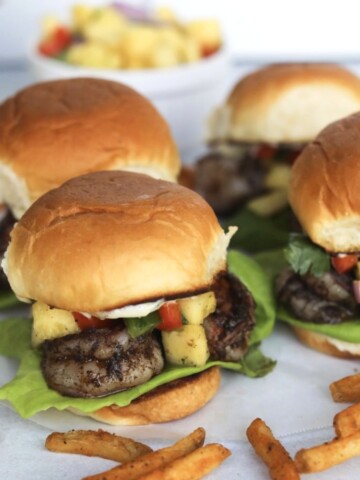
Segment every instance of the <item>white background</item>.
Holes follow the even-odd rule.
[[[290,0],[251,0],[246,2],[238,0],[169,0],[137,1],[131,3],[153,6],[166,4],[174,8],[177,13],[185,18],[216,16],[221,21],[230,50],[239,61],[298,60],[329,60],[354,62],[358,60],[360,55],[360,3],[355,0],[330,1],[322,0],[304,0],[300,1]],[[69,6],[79,2],[75,0],[0,0],[0,65],[6,61],[17,61],[23,57],[27,41],[39,28],[40,18],[46,13],[63,14],[69,10]],[[82,0],[86,4],[94,4],[111,3],[99,0]]]

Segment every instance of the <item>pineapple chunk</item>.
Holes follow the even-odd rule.
[[[360,262],[357,262],[355,269],[355,278],[358,280],[360,280]]]
[[[222,37],[220,25],[217,19],[207,18],[209,19],[196,20],[188,22],[185,26],[186,31],[197,41],[202,48],[213,49],[219,48],[222,42]]]
[[[80,330],[71,312],[60,309],[52,308],[45,304],[40,302],[35,302],[32,307],[33,320],[32,337],[32,346],[36,348],[47,339],[52,339],[70,334],[79,332]]]
[[[196,325],[202,324],[204,319],[210,314],[215,311],[216,305],[216,300],[214,292],[210,291],[200,295],[185,298],[177,300],[179,306],[182,314],[189,323],[189,324]]]
[[[42,38],[45,39],[49,38],[50,36],[54,34],[55,30],[60,26],[60,22],[57,17],[51,16],[46,16],[42,21]]]
[[[281,164],[274,164],[270,170],[265,180],[265,185],[270,189],[283,189],[287,191],[291,173],[291,168],[289,165]]]
[[[94,14],[95,9],[89,6],[88,6],[81,4],[77,4],[79,5],[74,5],[72,8],[72,17],[74,28],[77,31],[82,32],[83,29],[90,20],[91,18]]]
[[[95,8],[85,24],[83,24],[82,33],[86,40],[98,44],[116,48],[120,45],[123,35],[127,28],[127,20],[119,12],[111,8]]]
[[[89,41],[91,42],[85,42],[73,45],[69,48],[66,54],[66,60],[71,64],[87,67],[102,68],[120,68],[122,65],[122,59],[119,53],[103,44]]]
[[[262,217],[269,217],[274,214],[286,207],[288,203],[288,198],[286,190],[274,190],[274,191],[259,197],[248,202],[247,207],[253,212]]]
[[[180,330],[162,331],[162,339],[166,358],[168,362],[177,365],[196,366],[200,366],[204,365],[209,357],[209,352],[204,328],[200,325],[184,325]]]

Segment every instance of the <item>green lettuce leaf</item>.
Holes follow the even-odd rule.
[[[24,354],[31,348],[31,340],[32,320],[27,318],[7,318],[7,319],[0,321],[0,355],[12,358],[21,359]]]
[[[271,285],[272,293],[275,278],[288,264],[288,263],[285,257],[284,249],[274,249],[266,252],[262,252],[254,255],[253,259],[259,264],[264,272],[269,276]]]
[[[275,362],[268,358],[264,357],[255,345],[250,348],[248,353],[240,363],[230,362],[212,361],[201,367],[167,366],[161,373],[142,385],[106,397],[91,399],[74,398],[63,396],[47,387],[40,368],[41,352],[30,348],[31,321],[27,320],[14,318],[0,322],[0,339],[7,335],[8,343],[18,342],[17,351],[11,351],[4,341],[0,345],[0,355],[13,356],[20,358],[20,363],[18,371],[14,379],[0,388],[0,400],[7,400],[23,418],[27,418],[39,412],[52,408],[60,410],[71,408],[87,413],[109,405],[115,404],[119,406],[126,406],[133,400],[157,387],[168,382],[200,372],[213,366],[217,366],[229,369],[239,373],[243,373],[251,377],[259,377],[268,373],[275,367]],[[20,354],[20,345],[25,349]]]
[[[283,307],[279,307],[278,312],[278,318],[283,321],[291,325],[298,326],[304,329],[317,332],[342,341],[354,343],[360,343],[360,319],[354,319],[334,325],[324,324],[318,324],[301,321],[295,317]]]
[[[263,218],[257,215],[246,208],[242,208],[233,215],[221,221],[224,227],[228,227],[233,225],[239,227],[231,242],[232,247],[236,247],[251,253],[253,253],[287,246],[289,235],[289,227],[291,220],[290,208],[285,209],[269,218]]]
[[[247,256],[236,251],[230,251],[228,254],[228,270],[240,279],[252,294],[256,303],[256,325],[252,333],[250,340],[250,345],[256,344],[263,339],[270,335],[273,329],[275,321],[275,313],[276,309],[274,296],[273,294],[271,281],[269,277],[255,260]]]
[[[256,345],[252,345],[249,349],[247,353],[244,357],[241,362],[243,368],[242,373],[251,378],[260,377],[264,376],[271,372],[276,365],[275,361],[263,355],[260,349]]]
[[[303,321],[297,318],[283,306],[278,306],[276,315],[278,319],[291,325],[298,326],[304,329],[320,333],[342,341],[354,343],[360,343],[360,319],[354,319],[335,325],[323,324],[319,324]],[[265,252],[255,255],[255,259],[259,263],[272,279],[272,283],[283,268],[287,265],[284,250],[280,249],[280,250]]]
[[[7,290],[0,292],[0,310],[5,309],[16,306],[21,304],[21,303],[17,298],[14,293],[10,290]]]
[[[83,399],[63,396],[47,387],[40,368],[41,352],[32,349],[30,344],[31,332],[31,321],[27,319],[11,318],[0,322],[0,355],[18,358],[20,362],[18,371],[14,379],[0,388],[0,399],[8,401],[22,417],[27,418],[39,412],[52,408],[60,410],[71,408],[87,413],[112,404],[125,406],[138,397],[165,383],[200,372],[213,366],[217,366],[253,377],[263,376],[271,371],[277,363],[261,354],[257,342],[268,335],[272,330],[275,319],[275,311],[269,279],[256,262],[237,252],[229,252],[229,269],[236,275],[240,275],[244,283],[254,294],[257,305],[257,323],[251,341],[251,346],[246,356],[239,362],[231,362],[211,361],[201,367],[167,366],[161,373],[142,385],[105,397],[93,399]]]

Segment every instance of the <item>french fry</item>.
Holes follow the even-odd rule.
[[[337,402],[360,402],[360,374],[355,374],[343,378],[330,384],[329,388],[334,401]]]
[[[249,441],[257,453],[268,467],[269,469],[271,480],[300,480],[300,477],[298,473],[294,462],[291,458],[289,454],[280,442],[273,436],[272,432],[265,422],[259,418],[257,418],[251,423],[246,432]]]
[[[318,446],[306,449],[302,449],[295,454],[295,463],[297,468],[300,473],[310,473],[322,471],[341,463],[360,454],[360,432],[356,433],[343,438],[336,439]]]
[[[222,445],[218,444],[209,444],[205,446],[197,449],[192,452],[172,462],[161,469],[155,470],[147,475],[142,476],[140,480],[196,480],[200,479],[221,464],[227,457],[231,455],[231,451]]]
[[[341,411],[335,415],[334,420],[334,427],[337,437],[345,437],[352,434],[360,431],[360,403],[357,403]]]
[[[155,470],[160,469],[177,459],[192,452],[203,445],[205,437],[205,430],[202,428],[198,428],[189,435],[181,439],[171,446],[156,451],[145,455],[134,461],[113,468],[102,473],[86,477],[84,480],[135,480]]]
[[[46,440],[45,446],[48,450],[56,452],[80,454],[88,456],[96,456],[112,460],[123,463],[131,461],[142,455],[152,452],[152,448],[128,438],[115,435],[100,429],[96,431],[86,430],[73,430],[63,433],[55,432],[49,435]]]

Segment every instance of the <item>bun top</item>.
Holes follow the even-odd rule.
[[[19,298],[42,301],[48,305],[72,311],[93,312],[145,302],[165,297],[180,296],[209,289],[216,274],[226,268],[226,251],[230,238],[223,232],[211,207],[195,192],[174,183],[154,179],[146,175],[127,172],[114,171],[88,174],[71,180],[37,200],[14,227],[3,266],[13,290]]]
[[[145,173],[158,178],[174,181],[180,169],[180,162],[178,152],[168,126],[163,118],[147,99],[132,89],[122,84],[102,79],[88,78],[76,78],[39,83],[24,89],[0,105],[0,184],[1,200],[9,205],[16,216],[20,217],[29,205],[41,195],[71,178],[91,171],[124,169]]]
[[[311,140],[328,124],[345,116],[360,110],[360,79],[348,71],[338,66],[330,64],[279,64],[265,67],[246,76],[237,83],[226,100],[225,104],[216,111],[210,119],[208,136],[210,141],[228,140],[248,142],[268,142],[272,143],[307,142]]]
[[[303,228],[313,241],[317,243],[330,252],[360,252],[360,140],[360,113],[356,113],[330,125],[321,132],[314,141],[309,144],[298,157],[293,166],[291,176],[289,188],[289,201]]]

